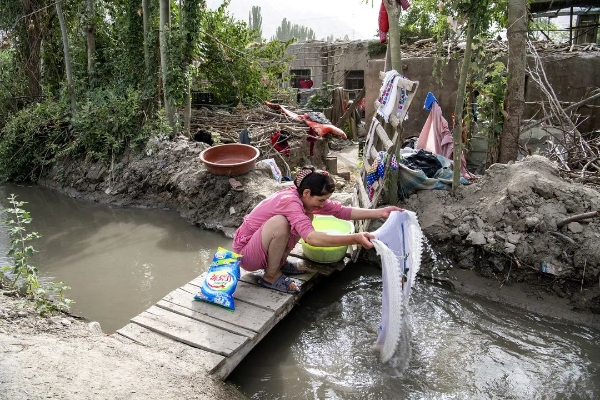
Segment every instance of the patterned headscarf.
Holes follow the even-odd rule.
[[[304,178],[314,172],[313,171],[313,170],[309,168],[303,168],[298,172],[294,181],[294,183],[296,187],[300,187],[301,184]]]

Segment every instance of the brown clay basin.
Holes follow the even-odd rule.
[[[204,163],[209,171],[215,175],[232,176],[242,175],[250,171],[254,166],[259,155],[259,149],[250,145],[236,143],[213,146],[201,152],[199,156],[200,160]]]

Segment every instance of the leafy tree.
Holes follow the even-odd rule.
[[[185,122],[190,122],[190,84],[193,80],[215,94],[217,101],[232,104],[242,103],[252,105],[271,97],[270,92],[276,90],[287,68],[285,51],[290,42],[261,42],[257,30],[249,29],[246,23],[234,20],[227,13],[228,0],[216,11],[206,10],[204,0],[95,0],[22,0],[18,1],[4,1],[0,20],[0,177],[17,181],[36,180],[54,163],[65,157],[79,157],[84,155],[107,164],[127,148],[140,146],[151,135],[164,135],[164,117],[186,105]],[[36,96],[46,94],[47,99],[12,107],[14,98]],[[68,110],[68,91],[71,87],[77,91],[77,111]],[[168,101],[163,102],[166,110],[159,109],[161,87]],[[161,19],[159,4],[163,5],[162,23],[163,29],[159,29]],[[180,124],[172,117],[172,130]],[[65,49],[69,50],[71,62],[67,61]],[[67,86],[65,76],[70,76]]]
[[[411,3],[411,8],[400,14],[399,21],[399,30],[401,43],[405,43],[410,40],[415,40],[435,37],[439,26],[439,20],[437,10],[437,3],[425,1],[416,1]]]
[[[506,2],[493,2],[489,0],[458,0],[442,8],[442,12],[447,13],[448,17],[452,18],[457,21],[465,21],[464,25],[466,42],[463,63],[461,67],[455,107],[455,121],[453,129],[454,159],[454,172],[452,190],[453,194],[459,184],[460,176],[460,170],[463,148],[462,125],[466,90],[471,61],[471,57],[474,37],[479,34],[484,34],[487,32],[494,20],[501,19],[506,6]]]
[[[249,12],[249,20],[248,25],[250,29],[256,32],[256,36],[260,41],[262,38],[262,22],[261,7],[257,6],[253,6],[251,12]]]
[[[286,70],[286,64],[289,59],[284,55],[289,42],[272,41],[264,43],[257,42],[256,31],[249,29],[244,22],[235,20],[226,12],[228,1],[215,10],[206,11],[201,21],[199,66],[197,79],[206,84],[205,89],[213,93],[217,101],[234,105],[240,102],[249,105],[258,103],[269,97],[270,91],[275,88]]]
[[[315,35],[314,31],[310,28],[300,25],[292,23],[285,18],[284,18],[280,26],[276,28],[276,32],[271,40],[288,41],[295,39],[301,42],[309,40],[315,40]]]
[[[22,75],[26,77],[28,89],[27,95],[32,98],[37,98],[42,95],[41,55],[42,43],[51,21],[53,8],[48,7],[54,4],[48,0],[23,0],[19,1],[3,1],[0,17],[0,31],[6,32],[9,37],[10,44],[16,49],[15,60],[20,66]]]

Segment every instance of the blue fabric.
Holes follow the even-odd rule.
[[[241,144],[245,144],[250,145],[251,143],[250,135],[251,135],[250,131],[246,128],[242,130],[239,135],[239,141]]]
[[[451,161],[442,156],[436,155],[441,162],[443,167],[439,169],[433,178],[429,178],[422,170],[416,169],[412,169],[401,163],[399,164],[398,185],[398,194],[401,199],[406,199],[414,192],[418,190],[429,190],[433,189],[442,190],[451,190],[453,178],[453,172],[451,168]],[[471,183],[461,176],[459,182],[461,185],[467,185]]]
[[[428,110],[429,111],[431,111],[431,108],[434,102],[438,102],[434,95],[430,92],[428,92],[424,104],[424,108]]]

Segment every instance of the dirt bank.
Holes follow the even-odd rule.
[[[228,400],[245,398],[233,386],[209,378],[188,346],[157,349],[120,341],[101,332],[99,324],[94,322],[89,324],[67,315],[59,315],[47,318],[37,316],[28,302],[1,294],[0,302],[0,399],[15,400],[56,398],[61,399],[186,399]]]
[[[434,252],[427,252],[421,278],[438,280],[451,289],[600,329],[600,292],[598,285],[600,270],[600,221],[595,218],[560,225],[567,217],[600,209],[600,193],[596,190],[563,180],[554,165],[543,157],[535,156],[513,164],[492,166],[478,182],[459,189],[455,198],[445,191],[428,190],[415,193],[399,205],[417,212],[422,227]],[[43,319],[34,315],[25,303],[0,295],[0,350],[4,355],[0,360],[0,398],[172,398],[179,397],[220,399],[241,397],[234,389],[205,377],[189,352],[182,349],[150,349],[104,336],[95,324],[89,325],[66,315]],[[232,191],[227,178],[210,175],[197,156],[208,145],[179,138],[173,141],[151,142],[143,154],[128,154],[110,167],[86,161],[74,161],[57,166],[39,183],[76,198],[125,206],[175,209],[192,224],[231,235],[242,219],[259,201],[281,187],[273,178],[269,169],[257,169],[237,178],[244,186],[244,192]],[[373,259],[373,252],[364,252],[365,260]],[[351,191],[351,184],[340,190]],[[549,271],[542,272],[543,261]]]
[[[587,219],[565,223],[569,217],[600,209],[600,192],[562,179],[555,165],[542,156],[531,156],[520,162],[505,165],[497,164],[488,169],[483,177],[472,185],[462,187],[454,198],[446,191],[419,192],[409,198],[405,206],[417,212],[423,229],[436,251],[451,261],[448,265],[457,269],[477,271],[477,275],[490,279],[492,286],[505,286],[521,282],[528,293],[549,293],[567,300],[573,311],[596,314],[600,313],[600,293],[598,286],[600,271],[600,229],[599,218]]]

